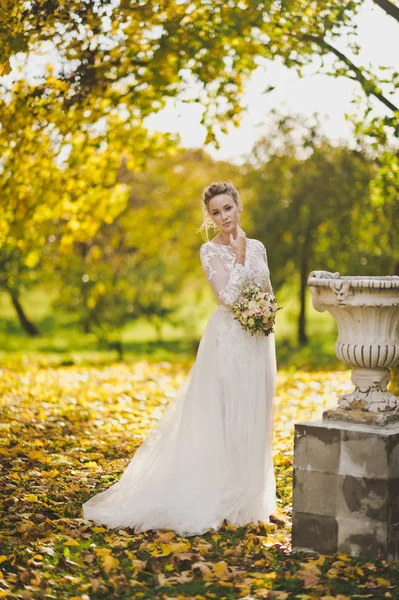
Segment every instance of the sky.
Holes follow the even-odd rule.
[[[288,69],[277,60],[268,62],[266,69],[260,68],[254,72],[246,87],[244,102],[246,109],[239,127],[231,126],[228,134],[219,136],[220,149],[216,150],[211,144],[205,147],[208,153],[216,159],[227,160],[239,163],[250,150],[257,139],[266,132],[271,110],[276,108],[285,113],[293,113],[309,116],[317,112],[322,116],[324,133],[332,140],[349,140],[353,137],[351,124],[344,118],[346,113],[358,112],[361,93],[360,85],[346,78],[336,79],[327,75],[317,74],[318,60],[308,67],[304,78],[298,78],[294,71]],[[367,66],[389,65],[395,67],[399,72],[399,39],[397,22],[370,0],[366,0],[357,18],[358,30],[358,38],[361,48],[360,56],[352,58],[356,64]],[[202,147],[206,136],[205,128],[200,124],[202,109],[198,104],[186,104],[170,99],[164,109],[147,119],[146,124],[152,131],[172,132],[180,135],[182,144],[186,147]],[[377,99],[373,104],[377,114],[387,114],[387,110]],[[345,40],[340,43],[335,42],[335,46],[346,53]],[[263,91],[269,86],[275,86],[275,90],[267,95]],[[395,102],[399,104],[399,96]]]

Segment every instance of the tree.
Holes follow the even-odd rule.
[[[55,191],[60,180],[60,172],[55,163],[57,150],[51,138],[51,132],[45,128],[28,112],[20,110],[20,104],[28,90],[22,81],[14,87],[14,94],[0,100],[0,118],[1,122],[0,137],[0,188],[1,192],[0,215],[0,262],[1,266],[0,287],[9,294],[18,316],[21,325],[29,335],[38,335],[38,329],[27,316],[20,296],[38,282],[48,246],[48,239],[51,233],[48,223],[51,213],[57,209],[58,197]]]
[[[31,335],[37,335],[38,329],[31,323],[22,306],[19,296],[43,278],[52,279],[63,262],[66,271],[74,269],[70,263],[71,247],[76,243],[82,249],[104,223],[110,223],[125,209],[130,191],[129,186],[118,178],[122,159],[133,173],[143,168],[147,158],[167,153],[175,144],[169,135],[150,134],[142,127],[140,118],[126,123],[115,114],[111,113],[96,123],[76,122],[73,112],[64,115],[60,100],[57,104],[43,103],[41,96],[35,97],[35,87],[19,80],[7,96],[0,101],[0,114],[2,125],[0,132],[0,187],[2,194],[0,209],[0,262],[2,269],[0,284],[10,295],[23,328]]]
[[[268,249],[274,285],[277,289],[286,282],[298,278],[299,284],[298,343],[303,344],[307,342],[306,325],[306,301],[307,281],[310,271],[317,268],[354,274],[366,272],[367,262],[363,253],[364,235],[359,225],[358,214],[372,214],[369,188],[375,169],[365,152],[344,147],[334,147],[319,133],[317,124],[303,124],[298,136],[300,117],[283,118],[276,119],[274,130],[257,144],[254,158],[247,172],[247,186],[252,189],[253,235],[264,240]],[[280,147],[273,146],[278,133],[283,134]],[[380,256],[380,266],[384,257]]]
[[[163,107],[166,97],[179,96],[190,102],[201,102],[205,108],[203,119],[208,128],[208,140],[214,139],[215,133],[229,122],[238,123],[243,84],[253,70],[267,59],[280,58],[285,65],[302,73],[305,66],[317,55],[321,58],[321,71],[336,77],[348,77],[358,82],[367,97],[376,99],[387,108],[389,121],[383,125],[398,134],[398,109],[391,97],[399,85],[399,74],[392,68],[377,74],[355,62],[359,50],[354,19],[365,0],[325,0],[305,4],[300,0],[234,0],[230,2],[197,0],[188,3],[171,0],[150,1],[72,0],[67,3],[55,0],[33,0],[29,3],[15,3],[11,0],[3,0],[0,21],[2,32],[0,58],[3,74],[10,70],[9,59],[17,52],[34,52],[45,42],[54,45],[61,67],[56,75],[59,85],[56,91],[44,79],[34,92],[47,99],[63,97],[63,108],[79,113],[82,119],[90,119],[87,111],[110,110],[117,105],[132,114],[147,115]],[[398,22],[399,9],[395,3],[385,0],[374,0],[375,4]],[[341,34],[350,40],[346,53],[338,48]],[[190,94],[187,89],[194,83],[195,91]]]
[[[203,289],[202,271],[197,250],[201,239],[197,231],[202,221],[201,196],[203,188],[215,179],[237,177],[237,170],[228,163],[215,162],[202,151],[188,151],[178,149],[169,156],[148,159],[146,166],[141,172],[130,171],[124,163],[119,170],[118,180],[126,184],[130,191],[128,200],[123,210],[110,222],[103,222],[95,233],[83,241],[74,241],[68,252],[68,262],[61,256],[58,262],[57,275],[61,284],[57,307],[79,315],[81,324],[86,332],[91,331],[97,334],[101,341],[123,353],[122,336],[123,326],[139,318],[149,319],[155,329],[160,340],[165,322],[180,323],[177,312],[184,308],[185,291],[202,294]],[[192,310],[188,318],[192,329],[195,318]]]
[[[360,235],[363,239],[363,246],[367,263],[378,268],[383,261],[385,268],[385,274],[399,275],[399,231],[397,225],[399,218],[399,151],[397,145],[390,144],[386,131],[380,120],[376,118],[370,123],[357,123],[358,139],[366,140],[369,145],[371,140],[372,157],[377,169],[370,188],[370,211],[359,213],[358,218]]]

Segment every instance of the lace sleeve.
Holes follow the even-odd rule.
[[[200,255],[201,263],[207,278],[216,296],[226,305],[231,306],[236,300],[241,290],[242,285],[245,280],[250,278],[250,274],[244,265],[235,262],[229,272],[225,267],[217,251],[203,244],[200,250]]]
[[[269,269],[267,255],[266,249],[263,243],[259,241],[260,246],[263,259],[265,263],[268,268],[269,273]],[[266,284],[263,288],[264,291],[274,294],[270,278],[270,274],[267,279],[267,283]]]

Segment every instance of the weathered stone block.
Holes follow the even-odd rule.
[[[387,532],[387,525],[382,522],[378,522],[367,519],[358,519],[339,517],[337,518],[338,528],[338,551],[352,556],[387,557],[387,551],[388,539]]]
[[[325,473],[317,471],[294,468],[294,478],[293,482],[295,497],[295,510],[301,513],[308,513],[318,515],[334,516],[336,513],[336,499],[338,484],[338,475],[331,473]]]
[[[389,502],[388,503],[388,523],[393,524],[399,522],[399,477],[389,480],[388,491]]]
[[[332,554],[337,551],[338,541],[338,524],[334,517],[315,515],[294,511],[293,515],[292,544],[295,549],[304,550],[310,550],[324,554]]]
[[[338,510],[340,516],[347,517],[363,517],[377,521],[388,522],[388,508],[390,500],[389,495],[389,486],[388,481],[384,479],[361,477],[357,477],[350,475],[341,475],[342,481],[342,486],[339,493]]]
[[[304,469],[310,469],[316,471],[321,471],[327,473],[339,473],[338,469],[340,457],[340,442],[341,432],[339,428],[334,427],[328,428],[318,423],[304,423],[295,425],[295,435],[294,444],[295,448],[294,455],[294,466]]]
[[[387,558],[392,559],[399,557],[399,522],[389,526],[388,531]]]
[[[399,480],[390,481],[385,479],[358,477],[294,468],[294,482],[295,505],[297,511],[320,515],[365,518],[389,523],[393,523],[399,520],[399,499],[398,494]]]
[[[327,552],[319,548],[330,548],[329,553],[341,552],[359,556],[384,556],[390,559],[399,557],[399,425],[390,425],[385,428],[342,422],[330,422],[326,424],[322,422],[297,424],[295,434],[293,505],[293,548]],[[319,540],[317,531],[334,532],[333,523],[336,531],[329,540]]]
[[[399,478],[399,431],[395,434],[392,428],[392,435],[389,435],[388,438],[387,448],[388,454],[389,474],[390,478]]]
[[[370,477],[389,478],[390,474],[388,445],[389,437],[381,432],[381,436],[376,432],[370,435],[370,431],[361,431],[351,429],[347,430],[342,430],[341,449],[340,457],[339,472],[343,474],[366,477]]]

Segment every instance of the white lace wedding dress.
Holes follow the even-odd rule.
[[[171,529],[184,536],[202,534],[210,528],[218,529],[224,520],[239,525],[260,521],[268,522],[270,514],[275,510],[275,480],[272,455],[272,427],[276,372],[275,341],[273,332],[266,337],[261,331],[252,335],[244,331],[229,309],[236,298],[243,281],[247,278],[257,281],[269,292],[271,287],[265,247],[259,240],[247,238],[246,266],[236,263],[232,247],[210,242],[203,243],[200,250],[201,264],[216,296],[218,306],[210,317],[200,343],[196,359],[174,398],[168,405],[163,415],[143,441],[118,481],[83,504],[84,517],[109,528],[132,527],[136,533],[151,529]]]

